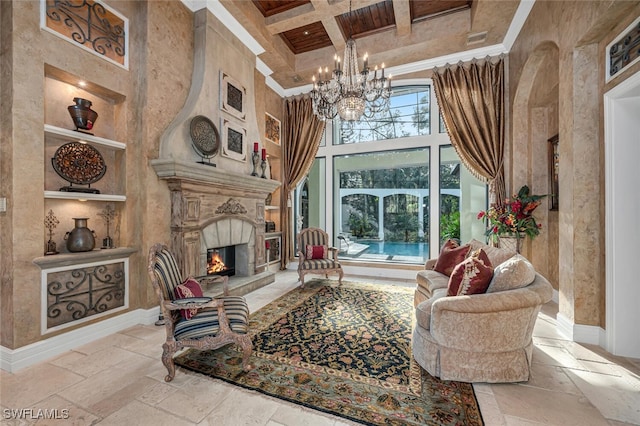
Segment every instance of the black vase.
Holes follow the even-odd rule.
[[[68,110],[75,125],[77,130],[91,130],[93,127],[98,115],[95,111],[91,109],[92,102],[86,99],[76,97],[74,99],[75,105],[68,106]]]

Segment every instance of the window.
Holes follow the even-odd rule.
[[[446,134],[441,128],[440,115],[433,91],[428,84],[416,86],[394,87],[391,102],[391,111],[386,115],[348,125],[336,120],[327,123],[324,144],[320,146],[316,160],[307,179],[298,189],[296,211],[299,217],[303,210],[307,219],[297,221],[297,231],[303,226],[318,226],[328,231],[341,258],[365,261],[422,264],[427,258],[436,256],[444,238],[451,237],[466,241],[472,238],[482,239],[484,230],[482,222],[476,219],[476,213],[486,207],[486,186],[471,175],[462,165]],[[305,194],[304,205],[301,196],[304,189]]]
[[[339,124],[334,127],[336,144],[346,144],[359,143],[421,135],[426,135],[430,133],[431,102],[431,86],[409,86],[402,88],[394,88],[390,103],[390,109],[369,119],[364,118],[354,123],[342,122],[338,119],[333,122]]]
[[[341,255],[362,260],[391,260],[415,263],[423,263],[424,259],[421,254],[427,251],[428,243],[428,222],[425,230],[423,207],[423,200],[428,199],[429,177],[429,148],[388,151],[334,157],[334,209],[337,214],[334,221],[336,235],[341,235],[356,243]],[[404,254],[399,253],[400,248]]]

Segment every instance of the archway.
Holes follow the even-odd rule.
[[[549,181],[548,147],[550,138],[559,133],[559,51],[556,43],[546,42],[539,45],[529,57],[523,69],[514,98],[511,140],[509,160],[511,173],[506,177],[507,189],[514,192],[523,185],[528,185],[535,194],[546,194],[550,192]],[[556,290],[559,290],[559,240],[558,211],[550,211],[548,207],[549,199],[545,199],[543,204],[534,214],[545,229],[534,241],[525,243],[524,252],[541,274],[548,278]]]

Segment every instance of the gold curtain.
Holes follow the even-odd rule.
[[[504,97],[504,62],[503,57],[493,64],[488,58],[480,63],[476,62],[466,65],[462,64],[435,71],[433,77],[435,92],[449,137],[459,157],[470,172],[481,180],[489,184],[489,199],[491,204],[500,204],[505,198],[504,167],[504,130],[505,126]]]
[[[325,123],[317,118],[313,112],[312,102],[309,96],[287,99],[285,103],[284,136],[282,141],[283,159],[283,174],[280,203],[281,220],[282,228],[281,269],[286,269],[288,262],[293,256],[295,236],[291,231],[292,215],[289,202],[291,194],[297,185],[308,173],[314,161],[324,129]]]

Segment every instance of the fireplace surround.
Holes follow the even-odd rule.
[[[158,159],[150,161],[160,179],[167,181],[171,197],[171,248],[181,269],[183,276],[207,276],[207,249],[235,245],[235,275],[249,277],[266,271],[265,234],[265,222],[264,218],[265,198],[281,184],[277,181],[250,176],[194,163],[189,163],[173,159]]]

